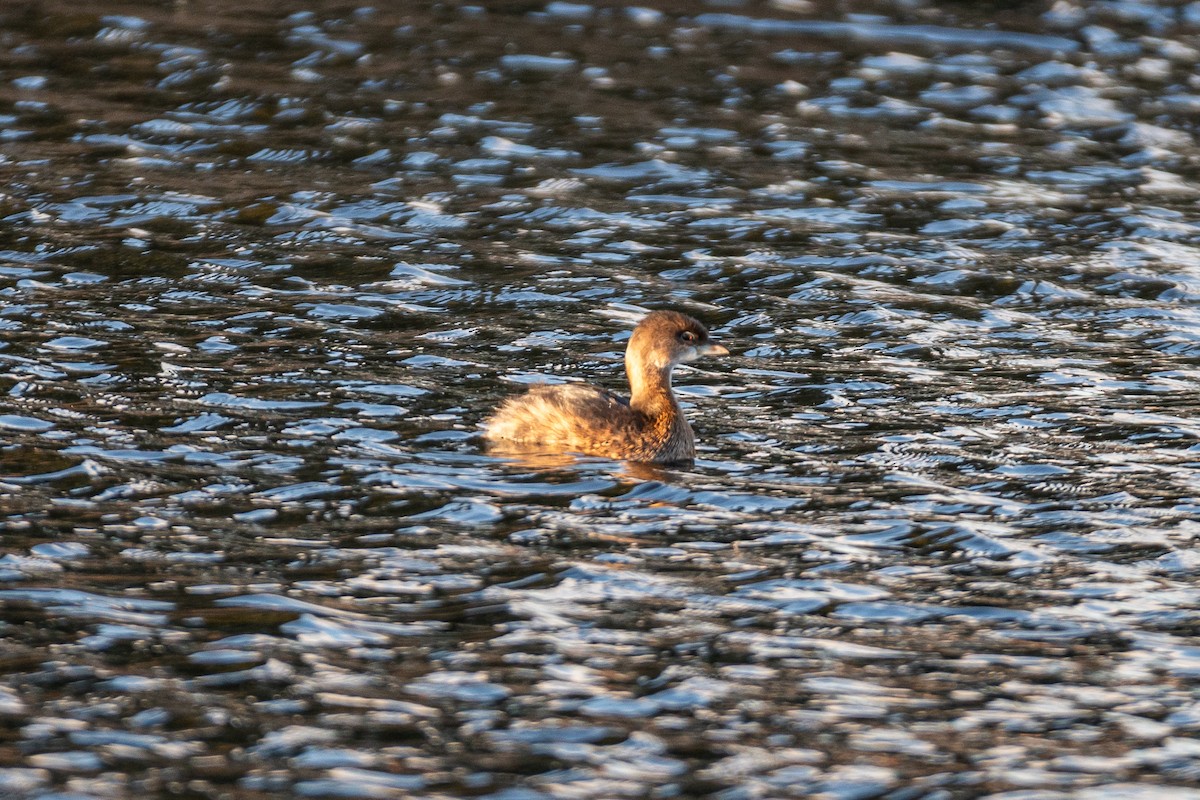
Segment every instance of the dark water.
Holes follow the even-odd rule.
[[[657,7],[516,3],[365,8],[345,3],[4,3],[0,6],[0,796],[7,798],[720,798],[1108,800],[1200,798],[1199,400],[1200,3],[666,2]],[[583,379],[621,388],[620,356],[632,319],[661,306],[698,315],[736,355],[677,375],[703,451],[691,470],[659,470],[594,459],[500,460],[481,453],[475,429],[498,400],[529,382]]]

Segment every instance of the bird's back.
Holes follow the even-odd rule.
[[[486,423],[485,438],[497,449],[568,451],[614,458],[659,462],[683,460],[693,456],[693,445],[690,427],[679,417],[682,427],[671,425],[664,428],[633,408],[622,398],[598,388],[579,383],[553,386],[535,386],[526,394],[508,399]]]

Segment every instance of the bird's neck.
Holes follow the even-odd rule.
[[[671,366],[661,368],[637,363],[631,363],[627,358],[626,365],[631,390],[630,407],[651,417],[666,415],[678,415],[679,409],[672,390],[671,381]]]

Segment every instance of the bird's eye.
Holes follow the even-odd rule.
[[[678,337],[680,341],[689,344],[694,344],[697,340],[697,335],[691,331],[681,331]]]

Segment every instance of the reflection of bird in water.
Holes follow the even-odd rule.
[[[599,388],[577,384],[533,387],[528,393],[506,400],[486,423],[485,437],[494,449],[513,452],[530,450],[579,453],[644,462],[671,463],[694,459],[694,435],[671,389],[671,372],[676,365],[702,356],[728,354],[726,347],[710,342],[708,332],[700,322],[681,313],[656,310],[645,317],[633,332],[626,351],[625,362],[632,396],[627,400]]]

